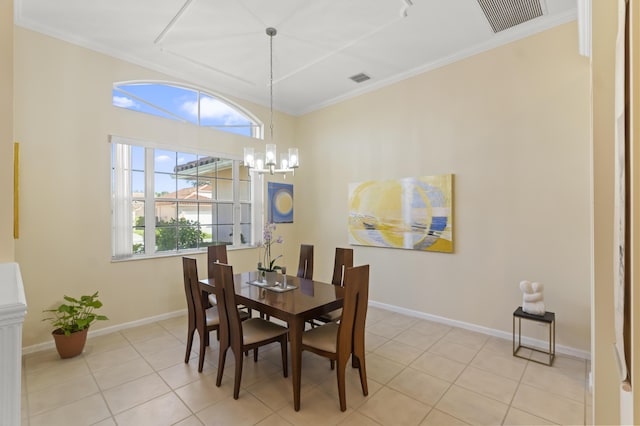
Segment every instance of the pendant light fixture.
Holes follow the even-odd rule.
[[[280,156],[280,163],[277,162],[277,152],[273,137],[273,37],[278,33],[275,28],[270,27],[266,29],[266,33],[269,37],[270,55],[270,79],[269,83],[270,91],[270,114],[269,143],[266,144],[266,149],[264,153],[255,152],[253,147],[244,147],[244,165],[252,172],[262,174],[269,174],[273,175],[277,173],[282,174],[290,173],[295,174],[295,170],[299,165],[298,148],[288,148],[288,155],[283,153]]]

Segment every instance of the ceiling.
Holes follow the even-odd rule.
[[[275,27],[278,33],[273,39],[273,108],[295,115],[303,114],[337,102],[576,19],[576,0],[481,0],[486,3],[519,5],[533,1],[540,1],[543,15],[495,33],[477,0],[139,0],[15,0],[15,24],[180,78],[215,93],[269,105],[269,38],[265,31],[267,27]],[[366,82],[356,83],[348,78],[362,72],[371,77]]]

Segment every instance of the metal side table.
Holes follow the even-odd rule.
[[[520,306],[513,312],[513,355],[525,359],[542,364],[551,366],[555,357],[555,313],[551,312],[547,312],[543,315],[535,315],[524,312]],[[522,319],[530,320],[547,324],[549,328],[549,346],[547,351],[539,348],[523,345],[521,342],[521,323]],[[549,359],[548,363],[546,363],[518,355],[518,351],[522,348],[528,349],[548,355]],[[517,347],[516,344],[516,317],[518,320],[518,334]]]

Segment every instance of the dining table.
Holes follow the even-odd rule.
[[[270,287],[258,280],[258,272],[234,273],[234,285],[237,304],[242,305],[287,322],[289,331],[293,393],[295,412],[300,410],[300,402],[302,351],[302,338],[305,328],[305,323],[319,316],[343,307],[344,288],[329,283],[286,275],[287,288],[280,285]],[[215,286],[214,279],[200,279],[200,287],[203,292],[213,293]],[[282,282],[282,276],[278,277]]]

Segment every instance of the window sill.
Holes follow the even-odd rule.
[[[111,263],[117,263],[133,261],[149,260],[161,258],[179,257],[203,254],[207,253],[207,249],[195,249],[193,250],[185,250],[178,252],[166,252],[158,253],[151,255],[132,255],[131,257],[121,258],[111,258]],[[258,248],[258,245],[244,245],[242,246],[227,246],[227,250],[230,251],[252,249]]]

